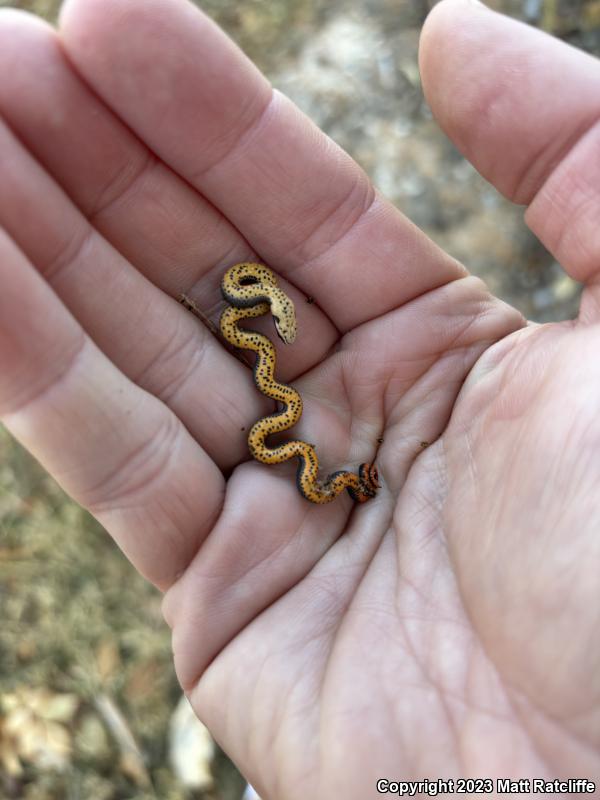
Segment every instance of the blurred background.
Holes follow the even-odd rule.
[[[169,633],[160,613],[160,596],[135,573],[100,527],[65,495],[0,426],[0,798],[113,800],[146,798],[240,800],[246,783],[188,711],[172,669]],[[578,289],[524,226],[522,209],[505,202],[470,166],[439,131],[422,96],[417,65],[418,32],[433,2],[420,0],[206,0],[200,5],[227,31],[271,79],[362,165],[381,190],[430,236],[489,284],[491,290],[518,307],[527,317],[540,321],[566,319],[577,313]],[[490,5],[597,55],[600,49],[600,0],[491,0]],[[57,0],[0,1],[0,6],[15,6],[54,21],[60,4]]]

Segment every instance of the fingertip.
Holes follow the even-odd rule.
[[[49,23],[38,16],[22,9],[11,7],[0,7],[0,24],[4,25],[17,26],[26,25],[46,28],[51,27]]]
[[[68,19],[71,11],[71,7],[73,4],[72,0],[63,0],[60,7],[58,17],[58,21],[59,27],[62,27],[64,22]]]
[[[432,8],[426,18],[421,31],[420,44],[421,48],[428,47],[432,44],[443,42],[448,31],[453,29],[464,15],[471,15],[477,11],[490,10],[478,0],[439,0]]]
[[[26,91],[27,75],[36,74],[39,70],[48,69],[47,60],[48,54],[56,48],[57,42],[56,29],[45,20],[23,10],[3,7],[0,11],[0,69],[3,75],[11,78],[0,82],[0,102],[4,107],[7,101],[18,102]]]
[[[59,28],[65,30],[78,25],[81,20],[85,20],[91,22],[102,17],[112,17],[114,12],[118,12],[118,4],[116,7],[108,0],[63,0],[60,9],[58,17]]]
[[[102,47],[101,42],[105,35],[107,24],[116,24],[119,28],[123,22],[118,19],[120,15],[118,5],[106,0],[102,5],[102,0],[63,0],[58,18],[58,30],[62,46],[68,54],[71,61],[81,73],[81,54],[85,53],[88,60],[92,61],[101,60]]]
[[[101,53],[108,44],[115,45],[121,34],[133,40],[137,32],[137,39],[150,38],[153,33],[160,35],[161,23],[169,18],[163,11],[168,0],[110,0],[64,0],[58,18],[59,31],[70,52],[85,55],[89,58],[92,54]],[[175,1],[170,4],[174,7],[188,4]],[[157,4],[163,6],[159,13],[155,13]],[[135,47],[134,40],[131,47]]]
[[[9,7],[0,8],[0,35],[2,38],[2,49],[16,41],[21,41],[23,37],[34,38],[47,37],[54,34],[54,29],[49,23],[38,16],[21,9]]]
[[[485,15],[493,13],[485,5],[477,0],[441,0],[430,12],[422,28],[419,45],[419,63],[424,93],[435,114],[443,112],[441,106],[445,96],[444,88],[448,81],[452,80],[461,57],[466,54],[464,43],[465,39],[473,41],[480,36],[481,12]]]
[[[84,9],[84,13],[88,12],[94,13],[94,0],[85,0],[85,3],[80,0],[63,0],[59,11],[58,20],[58,26],[60,31],[68,31],[76,24],[82,5]]]

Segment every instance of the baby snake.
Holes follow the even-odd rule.
[[[262,463],[277,464],[295,457],[299,459],[297,482],[300,493],[309,501],[319,504],[329,503],[346,488],[356,502],[364,502],[374,497],[379,486],[377,469],[374,464],[362,463],[357,473],[337,470],[324,480],[318,480],[318,460],[314,446],[300,440],[292,440],[275,447],[266,446],[265,440],[267,436],[287,430],[297,423],[302,413],[302,400],[295,388],[275,381],[276,350],[269,338],[257,332],[237,327],[240,320],[259,317],[270,312],[274,321],[276,332],[285,344],[291,344],[295,340],[297,330],[294,306],[289,297],[279,288],[274,274],[268,267],[255,263],[239,263],[228,269],[223,277],[221,286],[223,297],[230,305],[223,311],[220,321],[220,330],[225,339],[235,347],[254,351],[257,355],[254,371],[254,380],[257,387],[264,395],[282,404],[283,409],[259,420],[252,426],[248,438],[249,450],[253,457]]]

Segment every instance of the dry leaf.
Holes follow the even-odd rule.
[[[156,690],[156,685],[163,675],[164,671],[163,665],[157,660],[151,660],[142,662],[133,668],[126,682],[124,689],[124,693],[129,703],[134,705],[154,694]]]
[[[105,683],[120,669],[121,663],[119,651],[115,640],[111,638],[105,638],[100,643],[95,652],[98,675],[102,683]]]
[[[79,706],[79,700],[75,695],[54,693],[45,688],[35,689],[21,687],[13,693],[5,695],[1,698],[0,704],[4,713],[0,721],[0,759],[8,774],[16,776],[21,772],[21,760],[26,761],[41,769],[65,770],[69,764],[71,753],[71,734],[65,724],[71,721]]]
[[[4,720],[0,718],[0,765],[5,773],[12,777],[19,777],[23,771],[17,750],[17,743],[8,734],[4,729]]]
[[[79,698],[75,694],[59,693],[53,693],[45,689],[41,689],[31,693],[31,706],[32,710],[44,719],[56,722],[68,723],[72,720],[80,704]]]
[[[248,784],[244,793],[242,800],[261,800],[261,799],[252,786]]]
[[[170,724],[169,759],[173,770],[179,780],[185,788],[206,790],[212,788],[214,781],[211,770],[212,763],[215,755],[215,744],[207,728],[197,719],[186,697],[183,695],[171,717]]]
[[[32,548],[20,546],[22,547],[9,548],[5,547],[0,547],[0,561],[25,560],[23,559],[31,558],[33,554]]]
[[[22,639],[17,645],[17,654],[20,661],[28,661],[35,657],[37,653],[37,644],[35,640],[31,639]]]
[[[92,759],[98,764],[111,758],[113,754],[113,749],[109,740],[108,732],[106,727],[95,712],[89,711],[79,717],[74,742],[77,753],[88,759]]]

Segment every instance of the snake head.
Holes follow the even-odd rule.
[[[276,331],[280,339],[286,344],[291,344],[295,339],[297,331],[297,326],[295,312],[292,301],[281,290],[276,290],[271,293],[271,312],[275,326]]]

